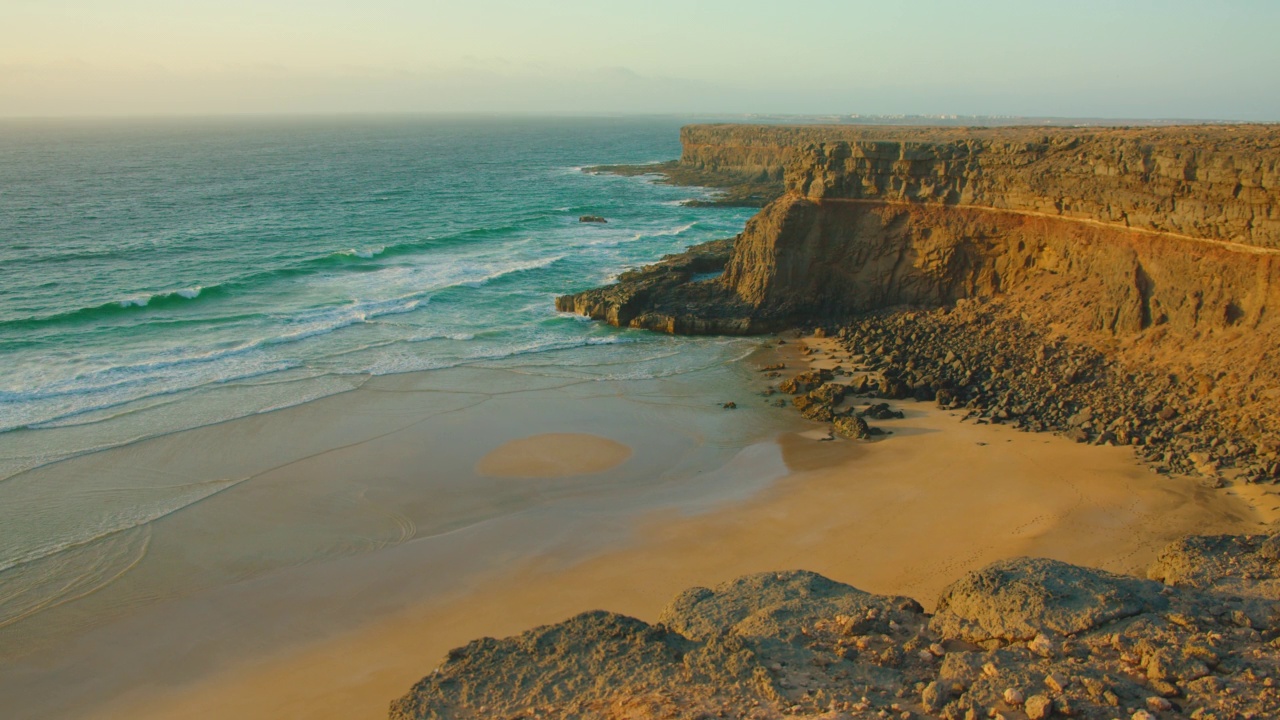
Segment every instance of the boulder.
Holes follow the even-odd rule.
[[[872,435],[871,430],[866,421],[855,415],[848,415],[835,418],[833,421],[833,428],[836,433],[844,437],[854,439],[869,439]]]
[[[893,411],[887,403],[879,403],[873,404],[857,414],[862,417],[867,417],[878,420],[893,419],[900,419],[906,417],[902,411]]]
[[[779,385],[779,390],[792,394],[800,394],[807,393],[817,388],[832,377],[828,372],[817,370],[810,370],[799,374]]]
[[[1187,587],[1267,600],[1280,600],[1280,533],[1275,535],[1193,536],[1176,541],[1165,547],[1148,570],[1148,578],[1173,586]]]
[[[1158,583],[1075,566],[1049,559],[1017,558],[998,562],[967,575],[943,590],[931,627],[942,636],[990,647],[1034,639],[1038,634],[1075,635],[1115,620],[1166,607],[1168,601],[1161,595]]]

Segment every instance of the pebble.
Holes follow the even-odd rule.
[[[1042,633],[1036,635],[1036,637],[1028,643],[1028,649],[1035,653],[1044,657],[1050,656],[1053,652],[1054,647],[1052,641]]]

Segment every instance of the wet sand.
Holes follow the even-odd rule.
[[[794,430],[744,450],[721,470],[727,476],[748,475],[775,456],[785,462],[788,476],[753,493],[655,509],[603,548],[589,549],[567,535],[450,593],[424,594],[419,601],[315,642],[295,644],[217,669],[190,683],[137,690],[97,709],[94,718],[183,718],[258,717],[384,718],[387,704],[435,666],[447,650],[481,636],[503,636],[599,607],[653,620],[671,596],[691,585],[711,585],[748,572],[793,568],[811,569],[872,592],[910,595],[932,608],[940,590],[965,572],[1005,556],[1040,555],[1121,572],[1140,572],[1166,542],[1191,532],[1248,532],[1269,518],[1242,499],[1187,479],[1158,476],[1137,463],[1128,449],[1085,446],[1051,435],[1018,433],[1009,427],[973,424],[927,404],[895,403],[907,412],[904,419],[876,422],[893,433],[873,442],[823,441],[822,426],[793,420]]]
[[[632,456],[632,448],[604,437],[585,433],[546,433],[509,441],[484,456],[476,465],[476,473],[492,477],[557,478],[604,472],[620,465]]]
[[[538,557],[588,557],[627,544],[640,517],[660,507],[692,512],[750,496],[787,474],[780,447],[766,441],[788,422],[786,414],[764,407],[728,412],[719,406],[741,390],[750,372],[734,360],[736,351],[697,370],[654,378],[615,380],[566,376],[557,367],[463,368],[370,378],[358,390],[270,413],[159,437],[41,467],[6,481],[49,493],[70,487],[87,502],[103,493],[159,493],[211,485],[221,489],[191,504],[84,546],[85,562],[62,562],[69,554],[54,555],[35,573],[0,580],[0,599],[31,597],[31,611],[0,625],[0,705],[6,718],[81,717],[182,692],[227,672],[385,622],[408,609],[467,598],[473,589]],[[300,679],[293,691],[281,687],[281,703],[313,702],[340,717],[348,706],[367,716],[382,715],[387,691],[433,660],[416,660],[397,670],[396,680],[343,703],[343,686],[376,671],[336,658],[334,676]],[[575,454],[549,472],[523,449],[546,433]],[[203,717],[266,716],[280,703],[263,695],[253,711],[229,712],[215,704],[192,712]],[[512,460],[510,477],[476,472],[485,457]],[[453,628],[439,627],[420,643],[453,642]],[[176,706],[155,708],[157,717],[181,717]],[[274,716],[304,717],[312,713],[292,708]]]

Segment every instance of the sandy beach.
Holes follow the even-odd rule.
[[[822,426],[801,420],[788,408],[752,426],[765,437],[722,456],[715,468],[654,492],[633,493],[621,478],[610,493],[598,494],[601,475],[578,475],[584,484],[559,486],[577,501],[525,512],[517,518],[454,530],[425,543],[409,542],[377,553],[282,571],[201,595],[200,602],[174,603],[146,619],[117,623],[84,640],[98,653],[153,667],[146,685],[118,679],[118,691],[78,710],[100,718],[376,718],[385,716],[387,703],[436,666],[447,650],[479,636],[506,636],[596,607],[653,620],[670,597],[688,586],[714,584],[751,571],[798,568],[813,570],[869,591],[910,595],[931,607],[941,589],[970,570],[1007,556],[1038,555],[1121,572],[1139,572],[1169,540],[1191,533],[1246,532],[1275,517],[1274,496],[1243,498],[1193,481],[1156,475],[1136,462],[1129,449],[1080,445],[1064,438],[969,422],[929,404],[902,402],[905,418],[876,422],[890,433],[873,442],[826,440]],[[286,617],[309,632],[269,632],[263,640],[213,654],[207,641],[178,658],[159,658],[167,643],[131,641],[136,650],[105,649],[102,644],[148,627],[177,628],[217,606],[219,617],[241,613],[238,635],[267,618]],[[602,443],[599,425],[584,419],[581,431],[553,439],[578,445],[582,467],[602,467],[623,443],[635,454],[617,466],[620,475],[644,474],[672,450],[620,436]],[[529,461],[526,477],[551,472],[526,445],[541,433],[495,432],[507,439],[481,455],[515,475],[519,459]],[[409,450],[403,437],[376,448],[383,459]],[[793,340],[780,356],[793,370],[803,363]],[[755,372],[737,380],[759,390],[767,379]],[[724,412],[715,417],[755,418],[757,409]],[[745,365],[778,361],[777,352],[753,356]],[[848,362],[827,351],[810,356],[821,362]],[[597,396],[601,417],[614,408]],[[358,594],[334,588],[362,587]],[[562,475],[582,468],[560,467]]]
[[[219,672],[345,633],[420,605],[467,596],[472,587],[533,559],[567,551],[589,556],[626,544],[635,520],[660,507],[694,510],[750,496],[788,472],[778,446],[758,441],[778,433],[791,419],[777,408],[721,409],[730,392],[741,392],[751,368],[733,360],[751,346],[739,343],[708,353],[692,371],[659,377],[611,380],[526,361],[512,368],[471,367],[368,378],[357,390],[265,414],[167,435],[37,468],[7,480],[13,498],[30,488],[79,488],[90,483],[101,493],[175,494],[212,487],[198,501],[32,566],[33,570],[6,578],[5,597],[14,613],[0,628],[0,698],[11,717],[59,717],[95,713],[115,698],[138,699],[199,683]],[[386,699],[377,698],[372,715],[380,715]],[[546,456],[547,434],[558,454]]]

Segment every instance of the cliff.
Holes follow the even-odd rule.
[[[1201,126],[1162,128],[909,128],[905,127],[708,125],[683,128],[681,167],[784,182],[787,192],[815,199],[864,199],[968,205],[1042,213],[1274,248],[1280,247],[1280,134],[1274,126]]]
[[[737,240],[716,288],[698,288],[697,323],[690,311],[681,325],[702,332],[759,332],[900,305],[935,306],[961,299],[1017,292],[1040,294],[1047,312],[1075,319],[1079,330],[1121,336],[1156,328],[1195,339],[1236,329],[1271,333],[1280,288],[1280,130],[1275,126],[1205,126],[1158,128],[920,128],[825,126],[784,127],[716,125],[684,128],[681,166],[736,177],[785,178],[786,193],[753,217]],[[558,306],[605,320],[605,305],[589,292],[560,299]],[[685,304],[685,289],[677,285],[663,292],[657,314],[668,317]],[[672,328],[637,307],[627,322],[637,327]]]
[[[1056,409],[1025,418],[1030,426],[1067,432],[1069,417],[1089,406],[1109,423],[1130,423],[1172,403],[1203,421],[1170,420],[1161,432],[1137,441],[1153,466],[1214,476],[1218,465],[1270,477],[1280,419],[1272,410],[1280,393],[1280,238],[1279,129],[1275,126],[1212,126],[1130,129],[936,129],[920,128],[697,126],[685,128],[683,166],[773,178],[785,164],[787,192],[748,221],[716,278],[671,282],[638,298],[627,290],[644,272],[623,278],[618,286],[560,297],[556,307],[621,325],[669,332],[747,334],[800,326],[835,326],[876,311],[897,308],[952,308],[959,300],[999,300],[983,321],[1017,329],[1010,343],[980,351],[961,313],[913,321],[913,340],[900,359],[872,357],[884,341],[863,348],[868,366],[895,367],[914,357],[924,395],[941,388],[982,413],[1008,413],[1013,406],[1038,406],[1029,387],[1017,403],[977,357],[993,358],[1036,376],[1037,349],[1064,340],[1094,349],[1110,361],[1079,398],[1059,387],[1053,391]],[[1085,431],[1081,441],[1104,441],[1106,426]],[[961,372],[948,369],[955,357],[971,357]],[[1133,377],[1150,385],[1134,394]]]
[[[875,595],[806,571],[753,574],[713,588],[692,588],[677,596],[654,624],[598,610],[505,640],[483,639],[453,651],[439,668],[391,706],[392,720],[483,717],[630,718],[702,717],[773,718],[929,717],[954,719],[986,717],[1275,717],[1280,711],[1280,695],[1272,680],[1280,671],[1280,605],[1276,591],[1280,536],[1193,537],[1168,547],[1148,572],[1152,580],[1123,576],[1043,559],[1016,558],[971,573],[944,590],[932,617],[910,598]]]

